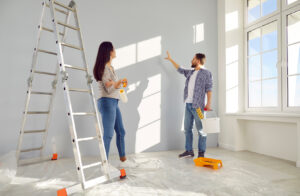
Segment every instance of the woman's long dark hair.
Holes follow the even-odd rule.
[[[102,78],[106,64],[110,61],[110,53],[114,50],[113,46],[111,42],[102,42],[99,47],[97,56],[95,64],[93,71],[94,79],[95,77],[96,81],[102,81]]]

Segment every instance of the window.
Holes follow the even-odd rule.
[[[248,4],[247,2],[248,8],[248,23],[249,23],[253,22],[262,17],[268,15],[273,12],[277,10],[277,0],[248,0]]]
[[[299,36],[300,28],[300,11],[298,11],[287,16],[287,54],[288,52],[287,58],[288,66],[287,66],[288,88],[288,106],[291,107],[300,106],[300,34]]]
[[[287,3],[288,5],[293,3],[299,0],[287,0]]]
[[[300,111],[300,0],[247,0],[247,19],[245,23],[246,46],[246,60],[247,66],[246,70],[247,74],[247,88],[245,92],[247,99],[246,110],[250,111],[255,110],[265,110],[290,111],[295,110]],[[282,4],[284,6],[278,6]]]
[[[278,102],[277,97],[278,93],[277,91],[278,87],[277,82],[278,84],[277,61],[278,63],[277,46],[278,39],[277,32],[277,21],[268,24],[261,27],[248,32],[248,83],[249,107],[274,107],[278,106]]]

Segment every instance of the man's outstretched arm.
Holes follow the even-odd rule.
[[[184,74],[185,77],[187,77],[187,76],[190,71],[191,70],[184,69],[179,66],[171,57],[168,51],[167,52],[167,57],[165,59],[170,61],[177,70],[179,73]]]
[[[168,51],[167,52],[167,57],[165,59],[170,61],[177,70],[180,66],[171,58],[171,57]]]

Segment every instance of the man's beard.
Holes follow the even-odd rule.
[[[196,68],[198,66],[194,64],[191,65],[192,68]]]

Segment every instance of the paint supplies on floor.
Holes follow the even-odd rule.
[[[194,162],[196,166],[203,167],[208,166],[206,167],[211,167],[215,170],[216,170],[222,167],[223,165],[221,160],[214,159],[210,158],[200,157],[195,159],[194,158]]]

